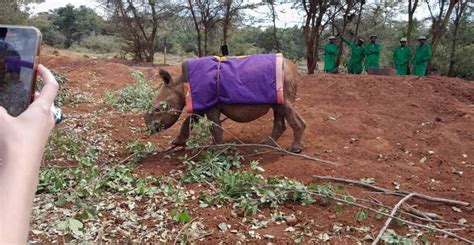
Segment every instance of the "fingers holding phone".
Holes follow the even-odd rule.
[[[35,103],[40,103],[44,106],[51,107],[53,104],[59,88],[59,86],[53,74],[46,68],[42,65],[38,65],[38,75],[43,78],[44,84],[44,85]]]

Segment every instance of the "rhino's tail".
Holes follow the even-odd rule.
[[[294,103],[296,99],[297,93],[297,84],[301,79],[301,77],[297,70],[297,68],[295,64],[291,61],[287,59],[285,59],[284,66],[283,66],[285,77],[284,84],[285,96],[285,100],[290,101],[288,102]]]

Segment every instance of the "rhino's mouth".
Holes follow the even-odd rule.
[[[148,127],[150,134],[154,134],[159,132],[165,129],[164,125],[162,124],[160,120],[155,120],[150,123]]]

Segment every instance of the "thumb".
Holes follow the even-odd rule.
[[[0,106],[0,115],[7,114],[7,113],[6,109],[2,106]]]
[[[0,106],[0,119],[7,117],[11,117],[10,116],[7,111],[3,106]]]

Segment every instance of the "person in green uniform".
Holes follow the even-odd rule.
[[[363,68],[363,61],[365,57],[364,46],[363,48],[364,41],[363,39],[359,39],[357,40],[357,44],[353,42],[343,38],[342,39],[351,49],[351,54],[348,65],[348,72],[351,74],[359,74],[362,72]]]
[[[373,68],[377,69],[380,68],[379,63],[380,55],[382,47],[379,43],[376,42],[377,38],[377,36],[375,35],[371,35],[370,38],[370,43],[365,46],[365,53],[366,57],[365,64],[365,71],[369,71],[367,70]]]
[[[415,54],[415,55],[412,61],[413,67],[413,74],[417,76],[426,76],[428,63],[432,56],[432,54],[431,47],[426,42],[426,37],[424,36],[420,36],[419,39],[419,44],[416,49]]]
[[[324,66],[324,71],[328,73],[336,73],[337,71],[336,62],[336,58],[339,52],[338,48],[335,43],[336,38],[334,36],[330,36],[329,39],[329,43],[326,44],[324,48],[325,53]]]
[[[408,75],[408,68],[411,57],[411,53],[410,48],[406,47],[407,42],[407,38],[401,38],[400,41],[400,46],[395,49],[393,55],[393,60],[397,73],[397,75]]]

